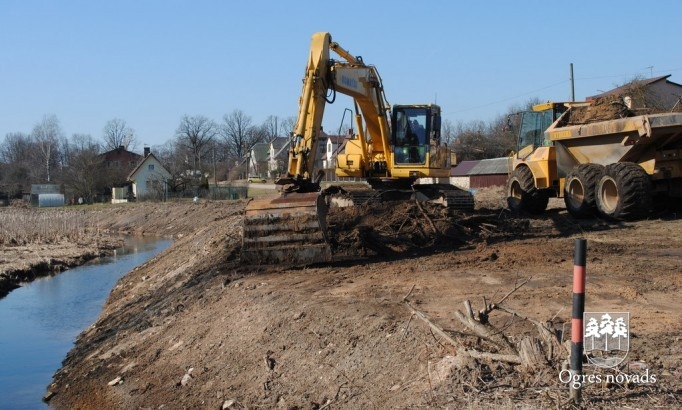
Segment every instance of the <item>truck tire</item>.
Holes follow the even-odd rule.
[[[546,210],[549,199],[548,195],[544,192],[536,188],[532,173],[528,167],[524,166],[519,166],[511,174],[507,182],[506,190],[507,198],[507,203],[510,210],[518,212],[527,212],[533,214],[538,214],[542,213]]]
[[[596,202],[598,210],[603,217],[614,220],[630,220],[644,217],[650,212],[652,203],[652,185],[648,174],[637,164],[629,162],[609,164],[605,169],[604,174],[596,185]]]
[[[597,214],[596,200],[595,200],[597,184],[604,173],[604,166],[597,164],[580,164],[572,169],[566,177],[564,191],[564,200],[566,208],[573,218],[584,218],[593,216]]]

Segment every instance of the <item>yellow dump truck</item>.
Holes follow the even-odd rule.
[[[568,213],[577,218],[596,216],[617,220],[643,218],[651,211],[653,203],[669,199],[679,202],[682,198],[682,113],[643,114],[635,110],[629,110],[624,103],[614,119],[599,114],[600,104],[586,103],[547,103],[534,106],[532,110],[522,114],[518,137],[518,148],[506,186],[507,202],[510,210],[537,213],[545,212],[550,197],[563,197]],[[621,103],[612,101],[600,107],[611,109]]]

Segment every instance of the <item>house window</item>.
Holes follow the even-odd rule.
[[[150,171],[154,171],[154,164],[148,164],[148,170]]]

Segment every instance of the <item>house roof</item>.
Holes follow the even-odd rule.
[[[290,141],[290,138],[282,137],[275,137],[270,143],[274,152],[274,158],[280,158],[288,155],[286,149],[289,145]]]
[[[500,158],[496,158],[479,160],[463,161],[451,170],[451,176],[487,175],[502,174],[508,174],[511,169],[511,157],[502,157]]]
[[[484,159],[479,161],[468,173],[468,175],[481,175],[504,174],[508,174],[511,170],[511,157],[501,157],[503,158]]]
[[[270,142],[270,143],[274,149],[276,151],[289,144],[290,139],[286,137],[274,137]]]
[[[634,81],[624,85],[605,92],[603,93],[587,97],[586,96],[586,100],[592,100],[608,96],[615,95],[619,95],[625,93],[633,87],[644,87],[662,81],[666,81],[666,83],[681,87],[682,85],[672,82],[667,80],[671,75],[664,75],[666,76],[653,77],[653,78]]]
[[[269,155],[269,144],[265,143],[256,143],[252,148],[252,155],[254,160],[257,161],[265,161],[268,159]]]
[[[168,172],[158,159],[158,158],[155,157],[153,153],[149,153],[146,157],[143,158],[128,175],[126,179],[131,180],[132,178],[141,167],[151,158],[155,159],[164,169],[167,173]]]
[[[474,160],[470,161],[463,161],[451,169],[451,176],[466,176],[470,170],[480,162],[479,160]]]
[[[122,161],[120,160],[129,161],[127,160],[137,161],[144,157],[141,155],[127,150],[122,146],[115,149],[100,154],[100,157],[105,161],[117,161],[115,160]]]

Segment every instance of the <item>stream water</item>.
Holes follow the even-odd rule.
[[[101,258],[55,276],[39,279],[13,291],[0,301],[0,410],[31,409],[45,409],[49,408],[42,400],[54,372],[61,367],[61,362],[72,347],[78,334],[96,321],[112,288],[121,277],[165,249],[171,244],[170,240],[153,240],[136,238],[127,240],[124,247],[117,249],[113,256]]]

